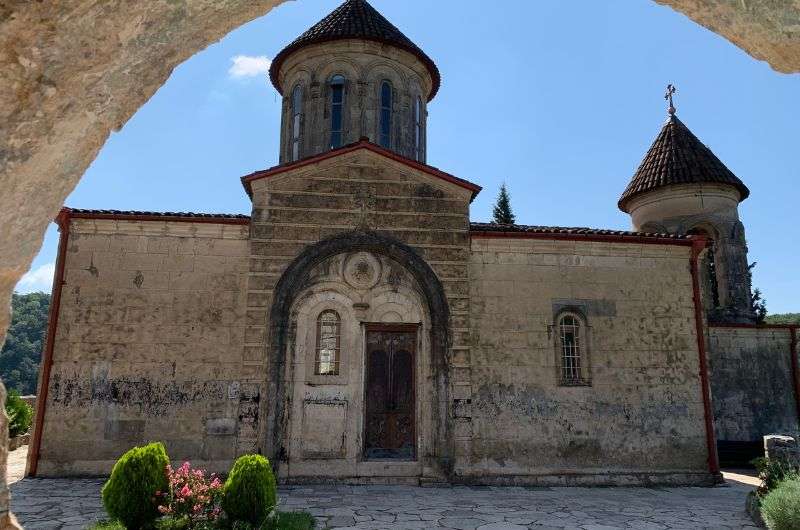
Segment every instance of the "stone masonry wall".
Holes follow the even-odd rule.
[[[760,442],[765,435],[798,431],[798,414],[793,385],[790,347],[791,334],[789,329],[712,327],[708,330],[709,338],[709,356],[712,397],[717,438],[720,442]]]
[[[619,483],[670,473],[675,482],[707,481],[707,456],[690,272],[690,248],[679,246],[473,237],[470,270],[471,282],[473,442],[470,473],[506,476],[560,474]],[[564,307],[578,308],[587,318],[591,386],[559,386],[556,367],[556,335],[550,330],[556,314]]]
[[[189,457],[195,464],[225,471],[238,452],[250,449],[237,447],[237,437],[257,420],[258,385],[241,384],[248,243],[248,226],[164,221],[131,221],[72,219],[66,253],[64,282],[44,426],[38,475],[106,474],[123,451],[147,441],[164,441],[174,462]]]
[[[247,294],[247,328],[245,336],[245,362],[260,370],[274,370],[264,364],[276,361],[266,349],[269,315],[274,289],[284,270],[307,245],[358,228],[365,228],[399,240],[412,247],[433,269],[443,285],[450,311],[452,340],[450,351],[450,398],[467,400],[471,389],[469,353],[470,349],[468,270],[469,243],[468,222],[470,191],[364,149],[360,149],[273,176],[252,182],[253,202],[250,272]],[[469,433],[463,428],[468,420],[457,418],[454,425],[456,465],[469,453]]]
[[[412,54],[392,47],[368,41],[348,40],[304,47],[289,56],[281,69],[281,78],[283,98],[280,155],[282,164],[291,160],[292,120],[291,96],[294,87],[298,85],[302,88],[300,159],[330,150],[330,78],[337,74],[346,77],[342,129],[343,145],[357,141],[364,136],[379,144],[380,89],[383,81],[388,80],[393,88],[390,149],[408,158],[425,161],[425,128],[427,116],[427,102],[432,83],[426,67]],[[422,116],[421,152],[419,158],[415,154],[415,127],[414,104],[417,98],[422,102]]]

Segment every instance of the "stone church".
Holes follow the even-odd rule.
[[[253,207],[249,215],[63,209],[57,220],[61,234],[28,475],[34,476],[103,475],[131,445],[163,440],[174,462],[184,458],[215,471],[226,471],[238,455],[256,452],[269,456],[282,482],[549,484],[710,484],[719,479],[720,460],[753,451],[763,434],[798,427],[796,328],[754,324],[744,230],[736,209],[750,191],[670,110],[667,121],[619,200],[618,207],[631,215],[633,231],[471,223],[470,204],[482,187],[427,164],[427,109],[442,81],[435,62],[364,0],[348,0],[276,55],[269,76],[283,100],[279,165],[240,178]]]

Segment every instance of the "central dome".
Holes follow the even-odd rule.
[[[368,40],[390,45],[406,51],[416,56],[427,68],[432,80],[432,87],[427,97],[428,102],[434,98],[439,89],[441,81],[439,70],[431,58],[365,0],[348,0],[308,30],[278,53],[272,62],[270,69],[270,79],[275,88],[283,95],[283,91],[279,79],[279,75],[282,64],[292,53],[306,46],[327,42],[350,39]]]
[[[271,81],[283,97],[280,162],[285,163],[293,162],[365,139],[406,158],[425,163],[426,151],[427,103],[434,97],[440,86],[440,75],[432,60],[416,45],[365,0],[348,0],[285,48],[273,60],[270,70]]]

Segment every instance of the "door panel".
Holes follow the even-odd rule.
[[[365,458],[380,459],[413,459],[415,455],[415,397],[414,386],[416,331],[367,330],[367,341],[366,392]]]

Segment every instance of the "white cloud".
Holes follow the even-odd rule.
[[[231,58],[232,64],[228,71],[230,77],[239,79],[259,76],[264,75],[268,72],[272,61],[265,56],[256,56],[238,55]]]
[[[18,293],[28,293],[40,291],[47,292],[51,292],[53,278],[55,270],[55,263],[48,263],[26,273],[19,281],[15,289]]]

